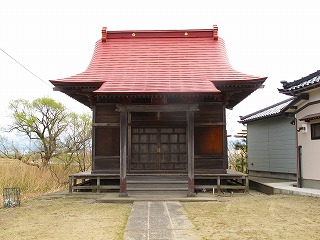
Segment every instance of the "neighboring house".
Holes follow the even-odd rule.
[[[218,36],[218,29],[215,25],[213,29],[199,30],[124,31],[108,31],[102,28],[102,38],[97,41],[91,62],[85,71],[74,76],[50,81],[56,89],[64,93],[92,109],[93,113],[93,150],[92,177],[115,177],[119,179],[120,196],[126,196],[128,178],[134,176],[146,176],[150,178],[157,176],[186,176],[188,193],[194,193],[195,180],[204,180],[216,173],[225,174],[228,169],[226,123],[225,108],[231,109],[237,104],[262,85],[266,78],[244,74],[233,69],[228,60],[223,39]]]
[[[248,168],[250,176],[265,177],[279,178],[291,180],[296,179],[297,164],[296,163],[296,128],[293,114],[286,113],[284,110],[291,104],[294,98],[291,98],[278,103],[248,115],[240,117],[240,122],[247,125],[247,138],[248,160]]]
[[[287,112],[295,113],[296,121],[298,152],[298,185],[301,187],[320,189],[320,72],[319,70],[311,74],[298,80],[291,82],[282,81],[283,87],[278,92],[294,97],[294,99],[284,110]]]

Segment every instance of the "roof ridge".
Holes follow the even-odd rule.
[[[317,70],[317,71],[310,74],[297,80],[291,81],[293,82],[281,81],[281,82],[283,85],[283,89],[292,87],[293,86],[294,86],[306,81],[307,80],[309,80],[317,76],[320,76],[320,70]]]
[[[166,38],[164,37],[171,38],[196,38],[203,37],[208,38],[212,37],[214,41],[219,39],[218,34],[218,26],[214,24],[212,29],[195,29],[163,30],[125,30],[109,31],[108,32],[106,27],[102,27],[102,36],[101,41],[104,42],[108,40],[106,39],[125,38],[150,38],[154,37],[159,38]]]

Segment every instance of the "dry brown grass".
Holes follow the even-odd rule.
[[[198,234],[202,236],[202,239],[258,239],[288,239],[292,240],[297,239],[320,239],[320,199],[311,197],[280,195],[271,195],[271,196],[255,193],[249,195],[226,197],[220,197],[218,202],[204,203],[186,203],[183,205],[190,219],[196,227]]]
[[[0,209],[0,239],[66,239],[95,239],[93,240],[106,239],[118,240],[122,239],[128,217],[131,210],[131,204],[109,204],[105,203],[101,204],[95,203],[93,199],[82,199],[74,197],[66,197],[68,198],[49,199],[39,198],[35,198],[23,201],[21,207],[5,209]]]
[[[40,170],[36,167],[27,165],[17,160],[4,159],[0,159],[0,186],[1,194],[0,198],[1,204],[3,200],[2,197],[2,189],[5,188],[19,187],[21,192],[21,198],[24,199],[56,191],[60,189],[65,186],[59,185],[52,177],[49,170]]]
[[[49,170],[41,170],[35,167],[29,166],[17,160],[0,159],[0,184],[1,194],[4,187],[19,187],[21,190],[21,207],[13,208],[1,208],[3,202],[2,193],[0,197],[0,239],[122,239],[126,223],[131,210],[131,204],[96,204],[93,199],[81,199],[74,197],[52,199],[48,199],[41,197],[33,198],[36,196],[54,192],[64,187],[57,183],[52,176]],[[57,166],[55,175],[62,179],[67,178],[68,172],[61,169]]]

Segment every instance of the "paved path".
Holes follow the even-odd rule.
[[[124,236],[124,240],[181,240],[179,239],[188,240],[196,240],[201,238],[193,232],[194,226],[188,219],[180,203],[176,201],[169,202],[165,201],[134,201],[132,211],[129,217]]]
[[[297,195],[305,196],[320,197],[320,189],[302,188],[294,187],[293,185],[297,183],[296,181],[289,181],[285,180],[268,178],[256,177],[250,177],[250,180],[258,183],[264,185],[268,186],[272,188],[273,188],[273,193],[276,194]]]

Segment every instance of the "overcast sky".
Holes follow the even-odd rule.
[[[225,41],[230,62],[236,70],[249,74],[268,77],[264,89],[259,89],[238,105],[234,109],[229,116],[229,125],[237,131],[239,126],[235,124],[240,115],[245,115],[283,100],[287,97],[278,93],[277,88],[281,87],[280,80],[294,81],[319,69],[320,57],[320,20],[319,15],[320,1],[269,0],[265,1],[248,0],[210,1],[175,1],[171,0],[153,1],[143,0],[111,1],[57,0],[53,1],[37,0],[0,0],[0,119],[2,124],[8,121],[7,105],[11,100],[20,98],[32,100],[41,97],[48,96],[64,103],[69,109],[79,113],[90,111],[87,107],[83,106],[72,99],[58,92],[54,92],[48,80],[71,76],[84,71],[90,62],[96,41],[101,38],[101,29],[104,25],[110,30],[201,29],[211,29],[214,23],[219,26],[219,34]],[[6,52],[33,73],[29,72],[3,52]]]

